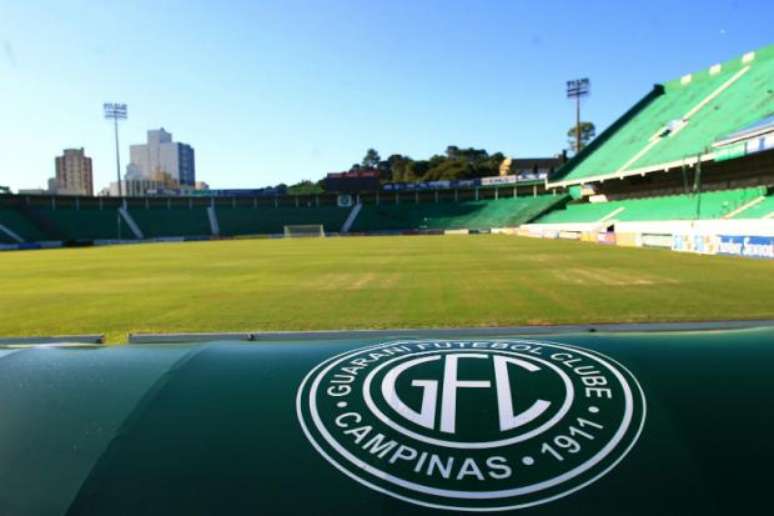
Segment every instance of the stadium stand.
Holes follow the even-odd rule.
[[[699,155],[703,161],[714,159],[717,152],[711,144],[726,135],[766,117],[774,111],[774,95],[771,89],[771,79],[774,75],[774,44],[762,49],[744,56],[656,87],[650,93],[599,136],[594,142],[566,164],[549,182],[549,186],[566,186],[663,170],[679,164],[695,162]]]
[[[671,220],[718,219],[740,208],[765,194],[767,188],[761,187],[708,192],[698,194],[676,195],[648,198],[606,202],[569,204],[563,209],[553,211],[536,220],[540,224],[603,222],[626,221]]]
[[[201,237],[210,236],[212,233],[206,208],[200,207],[177,207],[167,208],[163,207],[135,208],[129,207],[128,212],[140,228],[145,238]]]
[[[98,209],[90,207],[75,209],[60,208],[55,210],[42,208],[30,209],[39,220],[45,219],[51,228],[52,233],[62,240],[67,241],[94,240],[125,240],[135,238],[123,220],[119,220],[117,209]]]
[[[111,199],[79,199],[63,196],[7,196],[0,199],[0,222],[26,242],[57,241],[73,243],[106,240],[132,240],[138,237],[119,212],[124,209],[144,239],[169,238],[208,238],[212,236],[283,235],[286,226],[323,225],[325,235],[351,231],[359,233],[424,230],[465,229],[474,230],[516,226],[534,219],[552,208],[569,200],[567,195],[525,195],[521,197],[507,197],[516,194],[516,188],[504,188],[499,197],[495,189],[449,191],[441,193],[412,192],[399,202],[395,196],[366,197],[362,203],[341,207],[337,205],[335,196],[327,197],[279,196],[275,198],[129,198],[125,200]],[[9,244],[18,243],[6,232],[0,231],[0,243]]]
[[[733,218],[740,219],[774,219],[774,194],[765,197],[761,197],[759,201],[745,209],[733,215]]]
[[[14,238],[13,238],[0,229],[0,244],[15,244],[20,243]]]
[[[516,197],[485,201],[472,201],[456,203],[445,202],[441,203],[424,203],[364,205],[352,228],[352,232],[383,231],[396,231],[414,229],[483,229],[506,227],[513,227],[531,220],[558,204],[566,202],[567,197],[562,195],[543,195],[535,197]]]
[[[347,233],[440,232],[447,230],[484,230],[522,226],[520,233],[551,238],[582,238],[598,242],[596,232],[604,233],[601,241],[635,245],[671,245],[700,228],[702,235],[774,237],[774,49],[774,44],[718,65],[657,86],[547,180],[509,185],[492,182],[473,187],[441,187],[418,184],[394,184],[346,195],[346,203],[336,191],[310,195],[262,194],[127,198],[76,198],[64,196],[0,196],[0,243],[5,244],[46,242],[50,245],[80,245],[91,240],[229,237],[243,235],[282,235],[287,226],[322,226],[325,234]]]
[[[30,220],[15,209],[11,208],[4,208],[0,207],[0,224],[1,224],[19,236],[26,242],[33,242],[51,240],[51,238],[33,224]],[[4,233],[0,231],[0,242],[5,243],[15,243],[17,242]]]
[[[216,210],[221,235],[228,236],[259,234],[283,234],[285,225],[299,225],[322,224],[326,233],[338,233],[349,215],[351,208],[341,208],[334,206],[292,207],[288,206],[268,207],[222,207],[218,206]]]

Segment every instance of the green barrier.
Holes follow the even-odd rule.
[[[470,511],[505,511],[515,514],[691,514],[768,513],[771,461],[774,457],[774,375],[774,328],[735,331],[581,334],[499,339],[392,340],[369,338],[249,343],[229,342],[141,345],[92,348],[0,349],[0,515],[205,514],[446,514]]]

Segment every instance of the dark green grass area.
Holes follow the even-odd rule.
[[[552,241],[496,235],[253,240],[138,245],[0,253],[0,336],[22,336],[105,333],[110,342],[125,342],[129,332],[188,332],[446,327],[623,322],[689,321],[774,318],[774,261],[683,254],[660,250],[614,247],[570,241]]]

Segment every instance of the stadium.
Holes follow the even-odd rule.
[[[210,196],[83,197],[0,194],[0,307],[0,514],[420,514],[507,511],[529,514],[704,514],[749,513],[768,500],[765,466],[772,458],[774,318],[774,44],[653,87],[579,153],[543,179],[504,176],[431,183],[393,183],[374,190],[343,190],[307,195],[226,191]]]

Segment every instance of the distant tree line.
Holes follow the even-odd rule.
[[[393,154],[383,160],[376,149],[369,148],[361,162],[352,165],[348,171],[377,170],[381,182],[415,182],[441,180],[466,179],[499,175],[499,168],[505,157],[501,152],[490,154],[484,149],[462,148],[455,146],[448,146],[444,154],[437,154],[426,160],[416,160],[401,154]],[[316,194],[323,192],[323,179],[317,181],[305,180],[287,187],[290,195]]]
[[[505,156],[499,152],[490,155],[485,149],[465,148],[460,148],[456,146],[448,146],[444,154],[436,154],[426,160],[415,160],[408,156],[400,154],[393,154],[383,160],[375,149],[369,149],[361,162],[353,165],[350,170],[370,169],[379,171],[380,179],[384,182],[409,182],[443,180],[466,179],[498,175],[501,163],[505,160]]]
[[[484,149],[466,148],[451,145],[447,147],[444,154],[436,154],[426,160],[416,160],[401,154],[393,154],[384,160],[375,148],[369,148],[361,162],[352,165],[348,171],[369,170],[377,170],[382,182],[414,182],[467,179],[499,175],[500,166],[506,158],[501,152],[490,154]],[[322,180],[317,181],[305,180],[287,188],[290,194],[314,194],[323,192]],[[581,149],[594,139],[596,133],[594,123],[581,121],[580,132]],[[577,129],[574,125],[567,133],[569,150],[577,154],[576,136]]]
[[[286,188],[289,195],[307,195],[323,193],[322,179],[316,182],[309,180],[302,180],[302,181]]]

